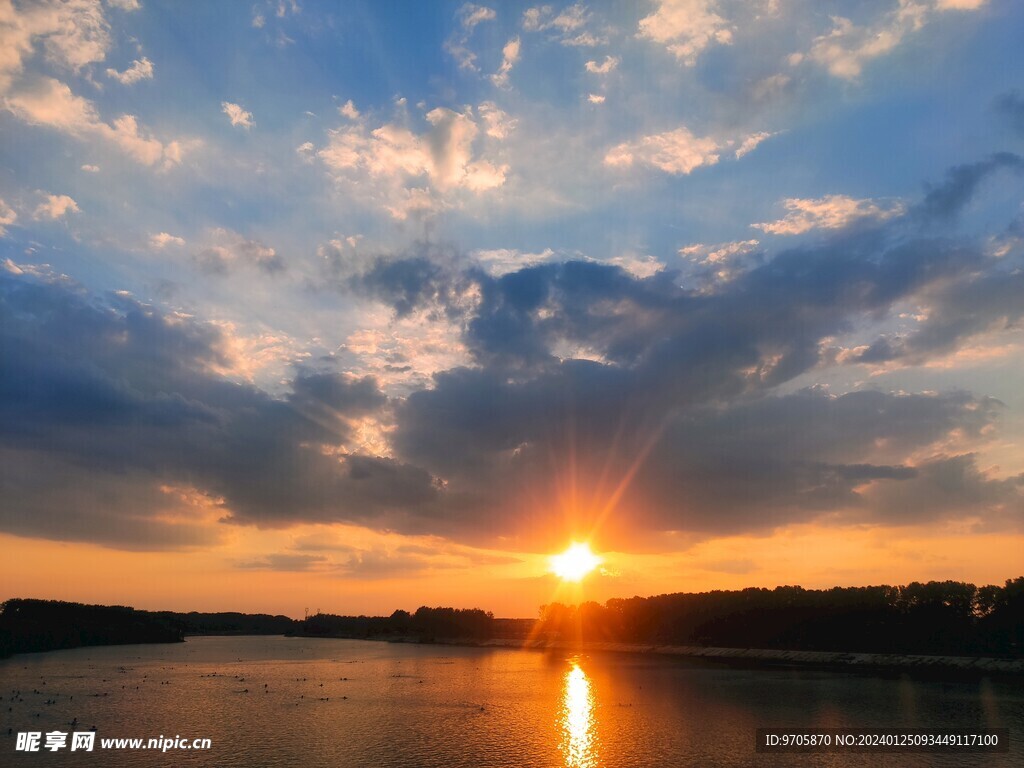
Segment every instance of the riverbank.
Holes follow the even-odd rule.
[[[500,647],[539,650],[649,654],[696,658],[731,663],[749,663],[755,665],[777,665],[873,671],[917,671],[931,673],[956,673],[1024,676],[1024,659],[1004,659],[988,657],[942,656],[915,654],[889,654],[755,649],[604,642],[577,642],[546,640],[533,641],[493,639],[474,644],[483,647]]]

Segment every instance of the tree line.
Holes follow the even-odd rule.
[[[485,610],[422,606],[413,613],[398,609],[389,616],[344,616],[317,612],[301,620],[264,614],[148,612],[123,606],[105,606],[32,599],[11,599],[0,605],[0,656],[81,646],[182,641],[187,634],[270,634],[417,641],[477,641],[495,638],[522,640],[528,636],[540,639],[824,651],[1024,657],[1024,576],[995,587],[952,581],[812,590],[797,586],[657,595],[567,606],[559,603],[542,606],[538,620],[498,619]]]
[[[542,607],[537,634],[544,638],[775,649],[916,654],[1024,656],[1024,577],[1006,581],[1004,586],[982,586],[954,581],[813,590],[797,586],[672,594],[609,600],[603,605],[591,601],[572,607],[556,603]]]
[[[477,608],[463,609],[421,606],[413,613],[403,610],[397,610],[387,617],[359,616],[345,616],[317,613],[307,617],[302,623],[301,635],[315,637],[339,637],[369,639],[403,639],[429,642],[440,639],[484,640],[494,637],[496,621],[492,613]]]
[[[220,634],[282,634],[295,631],[300,623],[288,617],[262,614],[144,611],[125,606],[89,605],[65,601],[26,599],[9,599],[0,606],[0,658],[15,653],[44,651],[85,646],[145,643],[182,642],[185,635]]]

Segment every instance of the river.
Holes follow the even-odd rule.
[[[1017,681],[984,680],[951,682],[791,668],[738,669],[697,660],[626,654],[585,654],[285,637],[195,637],[181,644],[99,647],[17,656],[0,662],[2,764],[62,766],[276,766],[493,768],[630,768],[634,766],[1011,766],[1024,764],[1024,689]],[[1007,754],[759,754],[754,752],[756,728],[821,732],[845,727],[912,727],[961,732],[1008,728],[1011,752]],[[100,739],[210,739],[210,749],[103,749]],[[96,726],[94,751],[70,748],[73,731],[90,732]],[[40,753],[17,750],[17,733],[41,733]],[[45,748],[46,733],[69,733],[68,744],[54,752]]]

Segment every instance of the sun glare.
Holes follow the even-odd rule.
[[[551,557],[551,571],[564,580],[578,582],[602,563],[602,559],[593,553],[587,543],[573,543],[565,552]]]

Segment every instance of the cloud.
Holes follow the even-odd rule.
[[[646,165],[671,174],[685,175],[700,167],[718,164],[722,152],[735,145],[735,141],[708,136],[698,138],[686,126],[671,131],[646,136],[636,141],[620,143],[605,154],[604,163],[610,167],[626,168],[636,164]],[[759,133],[744,138],[735,154],[737,158],[750,151],[770,134]]]
[[[519,59],[520,55],[520,40],[518,36],[510,39],[502,49],[503,58],[502,63],[498,71],[491,78],[492,82],[498,87],[504,88],[508,86],[509,78],[512,68]]]
[[[91,173],[96,173],[100,171],[99,166],[91,164],[84,164],[81,166],[81,170]]]
[[[7,232],[7,227],[15,223],[18,217],[16,211],[12,208],[2,199],[0,199],[0,237],[6,236]]]
[[[740,145],[735,152],[735,158],[739,159],[755,149],[760,143],[777,134],[768,132],[758,132],[750,135],[743,139]]]
[[[485,21],[490,21],[495,19],[497,15],[493,9],[482,6],[477,6],[471,3],[467,3],[460,8],[458,12],[458,16],[461,26],[467,30],[471,30],[479,24]]]
[[[587,61],[585,65],[586,71],[593,74],[603,75],[611,72],[615,70],[620,62],[620,58],[607,55],[603,62],[599,64],[594,60]]]
[[[285,268],[285,261],[274,249],[258,240],[248,238],[236,232],[223,228],[215,228],[210,233],[209,244],[195,254],[196,261],[203,270],[212,274],[225,275],[236,266],[241,265],[256,267],[265,273],[272,274],[282,272]]]
[[[504,140],[515,130],[518,121],[510,116],[491,101],[485,101],[479,105],[477,111],[483,123],[486,135],[499,140]]]
[[[592,104],[603,104],[607,98],[604,95],[592,93],[588,95],[588,102]]]
[[[479,193],[503,186],[509,166],[496,163],[473,152],[480,130],[472,111],[458,112],[438,107],[425,114],[427,128],[424,134],[415,134],[407,127],[389,122],[371,130],[363,124],[343,127],[330,131],[329,143],[316,154],[338,181],[373,183],[378,185],[378,197],[395,219],[403,219],[413,213],[429,213],[446,208],[448,199],[460,192]],[[485,101],[481,114],[488,136],[507,133],[511,125],[493,104]]]
[[[232,126],[239,126],[246,129],[252,128],[254,124],[252,113],[244,110],[240,105],[224,101],[222,104],[222,111],[228,116]]]
[[[628,254],[607,258],[604,263],[616,266],[628,273],[638,278],[649,278],[665,269],[665,265],[652,255],[642,255]]]
[[[722,264],[737,256],[743,256],[756,250],[759,244],[759,240],[751,239],[750,240],[729,242],[710,245],[700,243],[689,245],[679,249],[679,255],[688,258],[694,258],[705,264]]]
[[[472,256],[479,261],[486,271],[493,276],[500,276],[523,268],[550,261],[555,255],[552,249],[547,248],[539,252],[523,252],[518,249],[505,249],[481,249],[473,252]]]
[[[1019,327],[1024,316],[1024,273],[1016,272],[1008,274],[997,272],[993,274],[973,275],[964,280],[938,286],[920,295],[919,300],[928,310],[915,329],[903,334],[888,334],[861,348],[854,350],[845,357],[845,361],[878,364],[897,362],[906,365],[916,365],[959,350],[971,341],[987,335],[994,335]]]
[[[353,120],[360,118],[360,113],[351,99],[348,99],[343,106],[338,108],[339,113],[343,116]]]
[[[120,72],[110,67],[106,71],[107,76],[116,80],[123,85],[130,85],[145,79],[153,79],[153,66],[151,61],[144,56],[142,59],[133,61],[131,66],[127,70]]]
[[[486,21],[495,20],[497,13],[492,9],[466,2],[455,14],[459,22],[459,28],[444,42],[444,48],[458,63],[461,68],[475,72],[479,70],[476,64],[476,53],[469,48],[469,39],[476,26]]]
[[[584,3],[576,3],[557,12],[550,5],[531,7],[524,12],[521,25],[525,31],[536,32],[553,32],[552,39],[564,46],[575,47],[593,47],[608,42],[605,37],[595,35],[584,28],[590,21],[591,15]]]
[[[74,135],[80,135],[87,132],[101,130],[104,125],[99,119],[93,104],[84,98],[74,95],[68,86],[52,78],[39,78],[29,86],[12,94],[5,100],[4,106],[17,117],[31,124],[44,125]]]
[[[34,56],[37,42],[41,42],[47,62],[61,69],[77,74],[90,65],[103,60],[111,44],[110,29],[99,0],[73,0],[69,2],[39,2],[20,7],[11,2],[0,3],[0,49],[4,52],[0,57],[0,94],[8,91],[17,76],[22,73],[26,61]]]
[[[839,16],[833,17],[833,28],[829,33],[815,38],[807,54],[808,59],[826,68],[829,73],[835,77],[851,81],[859,78],[865,66],[873,60],[889,54],[903,43],[906,37],[919,31],[931,21],[936,14],[954,10],[959,11],[975,10],[984,5],[986,0],[901,0],[895,9],[887,13],[875,24],[859,26],[847,18]],[[798,64],[804,57],[798,54],[791,60]]]
[[[1001,94],[995,101],[996,111],[1015,132],[1024,135],[1024,98],[1019,91],[1014,90]]]
[[[661,0],[656,12],[639,20],[638,36],[664,45],[684,65],[693,66],[702,52],[713,44],[728,45],[733,41],[732,29],[728,21],[716,13],[717,3],[712,0]]]
[[[80,208],[74,199],[66,195],[61,195],[45,194],[45,201],[39,204],[35,210],[34,215],[35,219],[44,219],[55,220],[61,218],[67,214],[80,212]]]
[[[861,220],[883,221],[902,215],[906,210],[901,202],[881,203],[868,199],[856,199],[842,195],[827,195],[817,199],[788,198],[781,202],[788,212],[786,216],[776,221],[750,225],[769,234],[784,235],[798,235],[814,229],[841,229]]]
[[[827,230],[816,240],[767,255],[749,241],[685,247],[686,256],[716,265],[744,259],[743,269],[708,292],[643,255],[626,254],[615,264],[498,249],[462,254],[457,249],[427,244],[389,255],[340,234],[322,247],[323,283],[359,297],[369,319],[346,337],[345,359],[401,379],[404,389],[384,391],[383,377],[299,367],[276,396],[226,373],[239,365],[231,328],[147,305],[127,295],[98,296],[39,267],[0,271],[0,363],[19,375],[0,377],[0,457],[4,467],[0,527],[9,532],[142,548],[199,546],[218,541],[226,524],[272,527],[338,522],[528,552],[588,534],[621,550],[645,546],[658,532],[673,531],[699,538],[827,519],[890,525],[980,517],[994,528],[1019,529],[1022,480],[984,467],[977,452],[997,443],[1004,406],[991,398],[960,391],[915,394],[899,391],[798,389],[800,379],[844,364],[832,347],[840,336],[863,336],[910,305],[933,308],[904,338],[887,337],[895,353],[923,365],[972,338],[1020,323],[1023,291],[1015,257],[996,256],[986,242],[943,235],[912,208],[873,227]],[[168,488],[191,487],[196,502],[184,506]],[[251,242],[225,230],[220,245]],[[380,558],[418,553],[380,550]]]
[[[306,572],[320,568],[328,563],[328,559],[321,555],[310,555],[290,553],[272,553],[258,559],[239,563],[237,567],[244,569],[252,569],[291,572]]]
[[[697,243],[682,247],[678,251],[679,256],[688,261],[691,266],[687,271],[687,283],[693,285],[696,290],[706,293],[722,290],[723,284],[735,279],[750,269],[764,262],[764,253],[759,249],[760,243],[755,239],[714,244]]]
[[[109,124],[100,119],[93,103],[72,93],[66,84],[49,77],[38,77],[25,82],[4,100],[4,107],[20,119],[30,124],[46,126],[80,139],[97,137],[115,146],[141,164],[167,169],[180,163],[186,147],[181,141],[161,142],[139,125],[135,116],[128,114],[122,115]]]
[[[947,221],[954,218],[973,197],[978,185],[1000,169],[1007,169],[1019,172],[1024,168],[1024,159],[1012,153],[1003,152],[997,153],[982,161],[959,165],[949,169],[943,183],[928,186],[925,198],[915,212],[930,223],[939,220]]]
[[[166,232],[161,232],[150,236],[149,240],[151,247],[161,249],[171,245],[179,247],[183,247],[186,243],[184,239],[180,237],[172,235]]]
[[[374,255],[364,267],[342,277],[345,286],[356,294],[374,299],[386,304],[393,309],[397,317],[401,318],[425,308],[437,311],[456,310],[472,281],[469,276],[460,275],[450,255],[428,246],[419,253],[395,257],[387,255]]]
[[[384,408],[387,401],[373,380],[330,373],[298,373],[286,395],[277,399],[256,388],[224,378],[215,370],[232,365],[222,328],[181,315],[165,313],[121,294],[103,300],[56,276],[33,277],[23,270],[0,274],[0,322],[5,342],[0,347],[4,368],[19,371],[18,377],[0,377],[0,449],[5,467],[0,527],[9,532],[56,539],[89,541],[127,548],[175,548],[213,543],[223,535],[222,522],[279,525],[302,519],[324,522],[349,520],[383,529],[424,527],[415,509],[433,504],[439,489],[427,473],[394,460],[352,453],[346,447],[359,420]],[[192,486],[201,498],[198,510],[161,489],[173,486]]]

